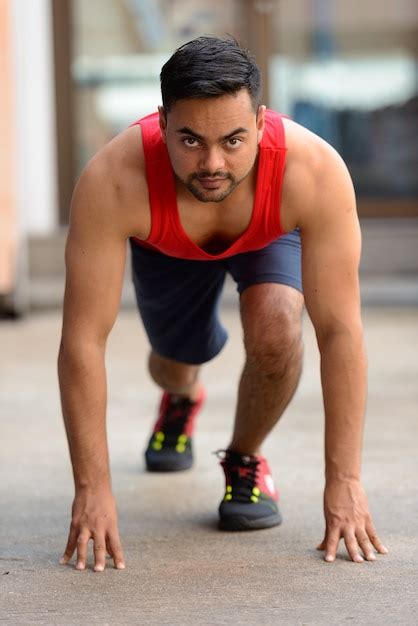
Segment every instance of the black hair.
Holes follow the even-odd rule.
[[[261,74],[254,58],[249,51],[243,48],[234,37],[220,38],[213,36],[201,36],[179,47],[162,68],[160,76],[162,99],[165,111],[169,112],[174,103],[180,100],[195,98],[213,98],[228,94],[233,94],[244,88],[248,90],[255,113],[260,103],[261,93]]]

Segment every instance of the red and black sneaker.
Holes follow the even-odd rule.
[[[224,470],[226,481],[225,496],[219,507],[220,520],[219,525],[220,529],[233,531],[262,529],[278,525],[283,521],[278,506],[279,495],[275,488],[269,467],[265,458],[261,456],[242,455],[230,450],[216,452],[217,456],[222,459],[220,463]]]
[[[202,387],[198,400],[192,401],[186,397],[163,392],[158,418],[154,426],[153,432],[145,452],[145,460],[148,471],[161,472],[179,471],[189,469],[193,463],[192,437],[195,419],[205,400],[205,393]]]

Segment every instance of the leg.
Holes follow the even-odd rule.
[[[148,362],[150,374],[155,383],[168,393],[186,397],[192,401],[196,401],[199,395],[200,387],[198,380],[199,366],[184,363],[158,355],[153,349],[150,353]]]
[[[278,506],[279,494],[275,487],[267,460],[259,454],[260,446],[282,414],[294,393],[300,376],[302,356],[301,327],[301,315],[303,303],[301,276],[301,249],[299,232],[296,230],[274,241],[264,249],[239,255],[229,260],[228,269],[236,282],[238,290],[241,295],[241,315],[246,353],[246,361],[240,382],[234,430],[231,442],[221,461],[226,480],[225,494],[219,508],[220,528],[228,530],[247,530],[265,528],[280,524],[282,519]]]
[[[218,305],[223,286],[226,270],[221,262],[204,263],[171,257],[143,248],[131,241],[132,261],[132,272],[138,308],[152,348],[150,360],[150,370],[157,383],[165,388],[167,379],[169,385],[179,383],[188,387],[193,379],[193,368],[188,369],[188,365],[197,366],[210,360],[219,353],[227,339],[227,334],[218,319]]]
[[[218,304],[224,281],[226,270],[222,263],[203,264],[199,262],[173,258],[141,247],[131,241],[133,278],[139,311],[152,347],[149,359],[149,370],[152,378],[163,390],[159,411],[145,453],[146,466],[149,471],[174,471],[188,469],[193,463],[192,440],[195,420],[204,401],[204,390],[198,381],[199,365],[213,358],[222,348],[228,337],[218,318]]]
[[[192,437],[196,417],[200,410],[205,396],[204,389],[197,381],[199,367],[164,357],[152,350],[149,357],[149,369],[152,379],[164,390],[158,416],[153,428],[153,432],[145,452],[146,468],[150,471],[168,472],[189,469],[193,463]]]
[[[152,434],[145,452],[146,467],[150,471],[161,471],[165,472],[189,469],[193,463],[192,437],[196,417],[200,410],[204,401],[205,393],[204,389],[197,380],[199,369],[199,365],[192,365],[164,357],[152,350],[149,357],[149,370],[152,378],[164,391],[161,401],[158,417],[154,425]]]
[[[267,461],[258,452],[263,441],[280,417],[295,391],[301,373],[302,349],[300,324],[303,301],[302,293],[286,285],[271,283],[260,283],[247,288],[241,295],[241,312],[246,352],[246,361],[240,382],[234,430],[232,440],[221,463],[225,472],[226,482],[225,496],[219,508],[221,530],[251,530],[271,527],[280,524],[282,520],[278,506],[279,494],[275,488]]]
[[[246,361],[240,383],[233,436],[229,448],[242,454],[257,454],[263,441],[284,412],[296,389],[300,376],[302,364],[301,316],[303,304],[303,296],[299,291],[285,285],[266,283],[249,286],[241,295],[241,315],[246,353]]]

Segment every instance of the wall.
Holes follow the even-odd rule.
[[[10,4],[11,11],[12,37],[15,61],[14,74],[15,85],[16,151],[17,202],[21,216],[21,228],[26,234],[45,234],[56,230],[58,223],[56,172],[55,110],[53,80],[52,29],[50,0],[27,1],[23,0],[13,0]]]

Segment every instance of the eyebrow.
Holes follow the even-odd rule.
[[[204,140],[205,138],[188,127],[184,127],[175,131],[180,134],[186,134],[194,137],[200,140]],[[239,127],[231,132],[224,136],[220,137],[220,140],[223,141],[227,140],[237,134],[244,133],[248,133],[249,131],[243,127]]]

